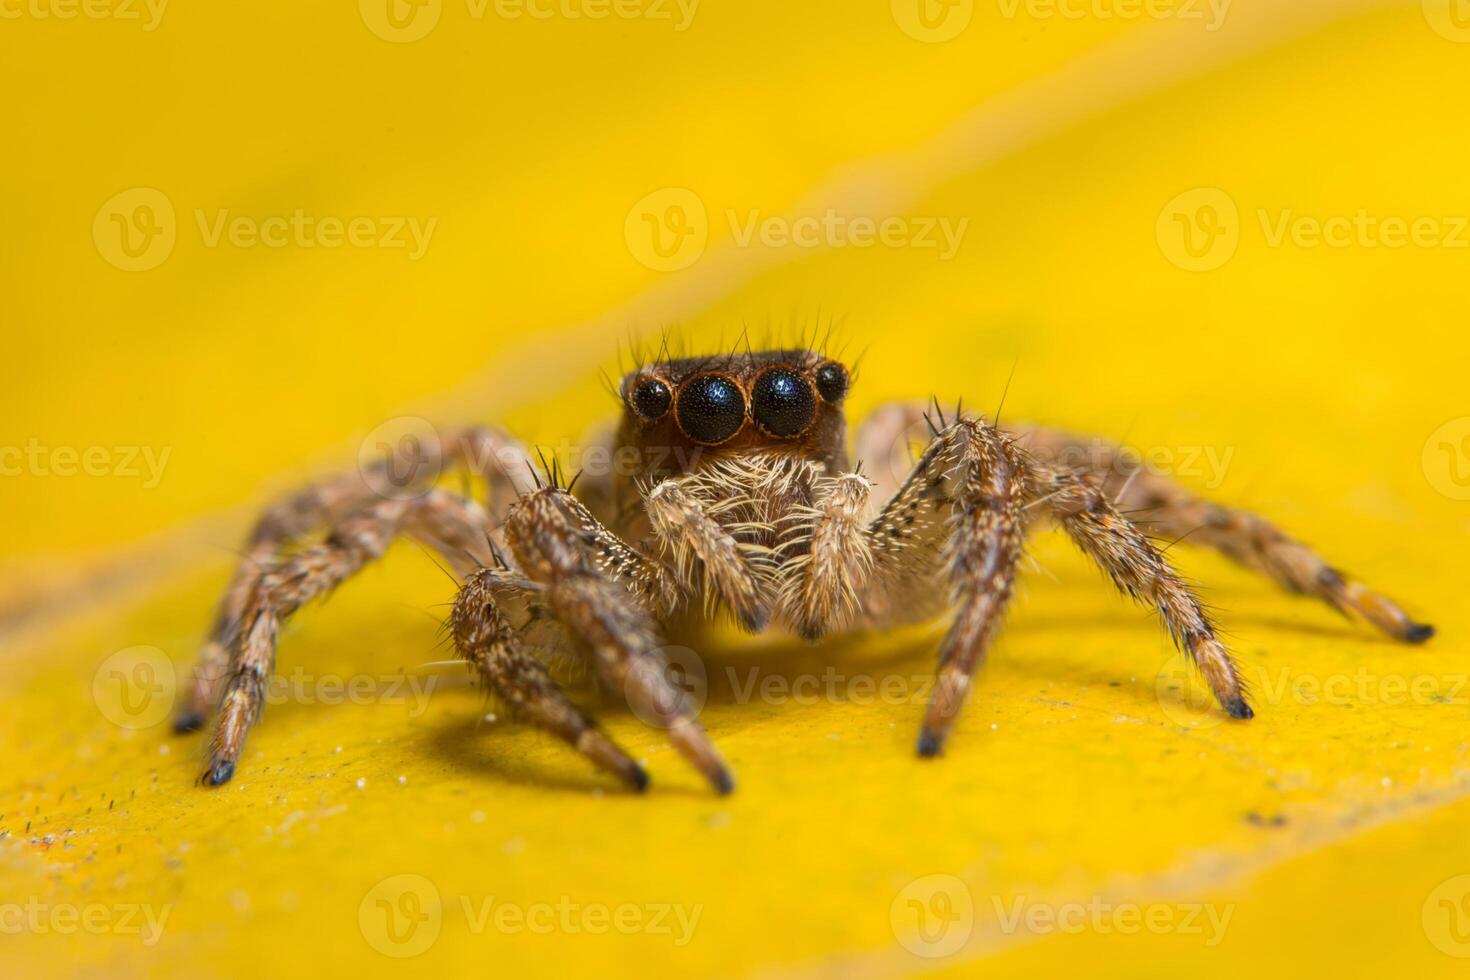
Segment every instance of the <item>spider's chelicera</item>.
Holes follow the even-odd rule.
[[[1422,642],[1434,633],[1392,602],[1342,574],[1259,516],[1208,502],[1164,476],[1142,469],[1120,449],[1098,455],[1092,441],[1037,427],[997,427],[978,416],[903,403],[880,406],[855,430],[854,456],[875,466],[851,468],[843,403],[852,380],[846,367],[814,351],[799,349],[653,363],[628,374],[619,389],[624,411],[609,448],[642,462],[560,485],[555,469],[542,481],[512,437],[486,426],[459,430],[375,464],[392,473],[427,474],[415,493],[382,495],[372,473],[352,473],[303,490],[265,512],[223,600],[177,729],[192,730],[217,711],[203,781],[216,786],[232,778],[248,731],[261,712],[281,622],[382,555],[396,535],[410,535],[443,555],[464,577],[447,626],[458,652],[517,716],[564,739],[596,764],[642,790],[648,777],[559,687],[547,670],[548,653],[582,656],[610,687],[623,693],[721,793],[733,789],[733,779],[667,667],[663,625],[683,609],[725,610],[753,633],[776,623],[813,642],[838,630],[881,630],[946,614],[951,625],[940,644],[936,686],[918,737],[920,755],[938,755],[966,699],[973,675],[1001,624],[1027,534],[1043,520],[1058,526],[1128,595],[1153,607],[1177,646],[1196,665],[1226,713],[1241,720],[1253,716],[1236,666],[1208,613],[1152,540],[1161,537],[1207,546],[1407,642]],[[470,470],[489,484],[489,508],[431,482],[439,469],[405,453],[420,453]],[[917,428],[928,436],[916,459],[893,468]]]

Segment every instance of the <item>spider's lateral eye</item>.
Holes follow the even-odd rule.
[[[680,426],[688,436],[698,442],[713,445],[725,442],[739,430],[745,418],[745,400],[740,388],[729,378],[715,374],[706,374],[695,377],[683,385],[678,396],[677,415]]]
[[[818,390],[824,400],[830,403],[836,403],[844,397],[848,389],[849,383],[849,377],[846,370],[842,365],[835,362],[827,362],[817,369],[815,376]]]
[[[650,379],[642,382],[634,389],[631,400],[633,409],[640,418],[646,421],[652,421],[662,417],[669,410],[673,397],[671,390],[664,382],[656,379]]]
[[[792,370],[776,368],[763,373],[756,382],[752,392],[752,409],[755,420],[766,433],[781,438],[789,438],[800,434],[810,425],[815,415],[816,399],[808,382]]]

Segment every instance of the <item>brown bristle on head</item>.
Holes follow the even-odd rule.
[[[850,376],[846,366],[810,349],[784,349],[664,360],[641,367],[623,377],[619,390],[624,406],[624,443],[644,451],[651,463],[659,455],[670,472],[688,470],[701,455],[773,450],[808,456],[838,469],[846,464],[844,402]]]

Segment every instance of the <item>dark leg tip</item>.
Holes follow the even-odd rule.
[[[920,733],[917,749],[919,757],[932,758],[941,754],[944,737],[931,731],[925,730]]]
[[[220,761],[212,764],[205,773],[202,781],[207,786],[220,786],[228,782],[233,776],[236,768],[234,762]]]
[[[734,792],[735,787],[735,783],[732,776],[728,770],[721,770],[713,780],[713,784],[717,793],[722,796],[727,796]]]
[[[1225,704],[1225,709],[1232,718],[1240,720],[1248,720],[1254,717],[1254,712],[1247,702],[1242,698],[1237,698]]]
[[[198,731],[203,727],[205,719],[200,712],[191,709],[180,712],[175,718],[173,724],[173,731],[177,734],[186,734]]]
[[[1437,633],[1435,627],[1429,624],[1411,623],[1405,632],[1404,637],[1405,641],[1414,644],[1421,644],[1427,641]]]
[[[629,772],[627,778],[628,782],[633,790],[639,793],[643,793],[647,791],[650,781],[648,774],[642,767],[636,766]]]

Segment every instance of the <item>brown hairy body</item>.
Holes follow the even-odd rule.
[[[264,514],[221,604],[177,730],[194,730],[216,711],[203,782],[218,786],[232,777],[249,729],[258,719],[282,621],[380,556],[397,535],[412,536],[443,556],[464,578],[447,626],[457,652],[517,716],[562,738],[598,766],[642,790],[648,777],[562,690],[545,666],[551,653],[582,657],[607,686],[624,692],[641,718],[653,720],[719,793],[733,790],[734,780],[671,675],[663,651],[666,622],[688,609],[710,617],[726,610],[744,630],[784,627],[811,641],[845,629],[879,630],[948,614],[935,691],[917,739],[921,756],[937,756],[966,699],[972,679],[1001,625],[1028,532],[1042,519],[1055,524],[1126,594],[1152,607],[1180,650],[1197,666],[1227,714],[1242,720],[1253,716],[1238,670],[1206,610],[1150,538],[1187,536],[1410,643],[1433,635],[1388,599],[1347,578],[1261,517],[1201,500],[1174,481],[1130,467],[1121,454],[1074,453],[1085,442],[1054,430],[1001,429],[974,415],[897,403],[880,408],[859,427],[850,469],[844,403],[850,380],[846,367],[812,350],[798,349],[660,361],[630,371],[617,390],[623,411],[611,446],[637,463],[562,485],[558,466],[538,476],[518,443],[494,429],[470,428],[290,496]],[[487,483],[489,507],[438,487],[420,455],[470,472]],[[861,466],[906,452],[917,425],[927,438],[902,479]],[[426,473],[420,484],[385,495],[379,477],[386,472]],[[1148,512],[1147,533],[1125,515]]]

